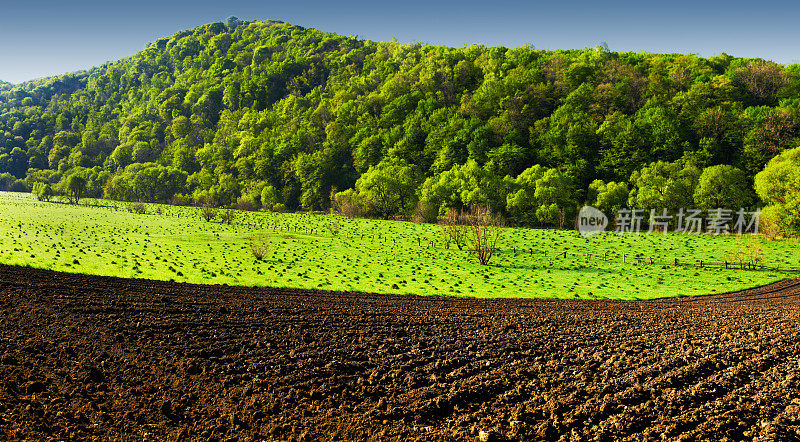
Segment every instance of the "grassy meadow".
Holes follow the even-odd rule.
[[[237,226],[202,220],[199,208],[148,204],[146,214],[130,213],[123,202],[83,200],[82,204],[108,205],[115,208],[40,202],[31,194],[0,193],[0,263],[31,266],[61,271],[208,284],[272,286],[387,293],[489,297],[508,297],[640,299],[725,292],[756,286],[794,275],[781,272],[729,270],[656,265],[572,256],[563,257],[563,252],[636,255],[666,260],[724,260],[737,238],[700,235],[618,235],[608,232],[584,239],[575,231],[508,228],[500,242],[500,249],[489,266],[482,266],[465,251],[444,248],[439,226],[406,222],[346,218],[328,215],[237,212]],[[794,243],[762,241],[767,265],[798,266],[800,253]],[[269,238],[269,249],[263,260],[255,260],[249,245],[253,237]]]

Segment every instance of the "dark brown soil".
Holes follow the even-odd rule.
[[[478,440],[552,440],[797,439],[800,429],[800,280],[788,280],[755,290],[720,296],[629,302],[570,300],[487,300],[338,293],[193,285],[66,274],[0,265],[0,439],[174,439],[359,440],[367,439]]]

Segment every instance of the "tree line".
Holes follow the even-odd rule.
[[[86,182],[86,195],[132,201],[214,200],[222,204],[281,210],[327,210],[333,207],[373,217],[442,217],[447,208],[486,204],[516,224],[564,226],[579,203],[591,202],[610,210],[622,203],[646,209],[658,203],[670,208],[678,204],[788,204],[753,191],[757,175],[771,159],[798,146],[800,114],[800,66],[721,55],[707,59],[692,55],[613,52],[604,47],[548,51],[523,46],[516,48],[474,46],[459,48],[362,40],[273,21],[244,22],[233,18],[160,38],[133,56],[81,72],[0,87],[0,188],[15,190],[49,189],[64,192],[75,175]],[[719,180],[736,187],[732,201],[720,201]],[[788,216],[792,210],[775,210],[773,216]]]

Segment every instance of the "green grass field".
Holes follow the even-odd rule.
[[[326,215],[237,212],[237,222],[267,226],[231,225],[203,221],[198,208],[148,205],[148,214],[128,213],[125,202],[97,201],[120,209],[38,202],[31,194],[0,193],[0,263],[22,265],[70,272],[212,284],[272,286],[426,295],[430,294],[487,297],[562,297],[634,299],[717,293],[752,287],[795,275],[778,272],[708,269],[644,264],[561,255],[565,250],[581,253],[620,253],[671,260],[678,256],[683,262],[697,260],[724,260],[736,238],[699,235],[617,235],[606,232],[587,239],[572,231],[507,228],[491,266],[481,266],[465,251],[444,248],[439,226],[404,222],[344,218]],[[767,265],[798,266],[800,253],[793,242],[763,242]],[[255,260],[250,250],[250,238],[260,235],[270,237],[270,249],[263,261]]]

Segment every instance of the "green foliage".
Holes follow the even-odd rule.
[[[73,174],[66,178],[63,188],[64,192],[70,199],[73,204],[78,204],[81,198],[85,196],[87,187],[87,183],[86,179],[78,174]]]
[[[590,184],[587,199],[587,204],[592,205],[613,219],[619,210],[627,206],[630,192],[627,184],[623,182],[619,183],[613,181],[605,183],[601,180],[595,180]]]
[[[439,215],[444,216],[450,208],[462,209],[475,205],[483,206],[487,205],[496,211],[506,206],[505,197],[507,193],[504,183],[494,175],[479,166],[475,160],[469,160],[463,165],[457,165],[449,170],[428,178],[422,185],[419,191],[421,200],[438,208]]]
[[[173,196],[185,192],[187,177],[185,172],[170,167],[166,167],[153,163],[133,163],[107,181],[104,192],[105,197],[118,200],[129,201],[169,202]]]
[[[38,200],[47,202],[51,200],[55,195],[51,185],[47,183],[37,182],[33,188],[33,193],[37,195]]]
[[[572,177],[556,169],[549,169],[536,182],[535,198],[539,202],[539,206],[536,210],[536,217],[542,222],[562,229],[577,212],[577,201],[575,198],[575,190],[574,181]]]
[[[705,168],[699,178],[698,185],[694,194],[694,200],[698,208],[706,210],[717,208],[736,210],[749,207],[753,199],[753,193],[751,184],[743,171],[730,165],[718,165]]]
[[[693,197],[700,174],[699,170],[694,165],[679,161],[670,163],[662,161],[657,161],[632,174],[631,181],[635,188],[630,194],[628,203],[630,207],[649,210],[654,209],[660,210],[665,208],[672,211],[682,208],[693,208]]]
[[[362,187],[364,205],[376,216],[411,216],[416,196],[442,216],[448,208],[487,204],[520,224],[543,223],[536,211],[552,223],[572,208],[538,204],[531,180],[519,175],[535,165],[573,177],[574,199],[584,200],[594,179],[619,183],[631,180],[632,203],[646,207],[677,196],[653,194],[650,182],[673,172],[639,171],[645,163],[689,160],[697,169],[724,164],[740,168],[749,181],[773,157],[797,145],[800,92],[796,67],[784,67],[768,61],[723,56],[706,59],[691,55],[611,52],[603,48],[561,51],[473,47],[459,48],[362,40],[273,21],[244,22],[231,16],[225,23],[212,23],[157,40],[135,55],[85,71],[0,87],[0,174],[9,174],[2,188],[31,188],[36,181],[53,185],[79,171],[92,170],[99,182],[86,175],[88,195],[141,201],[168,201],[175,195],[210,195],[227,207],[246,197],[265,208],[327,210],[336,191]],[[384,199],[374,183],[385,182],[387,164],[414,170],[402,193]]]
[[[797,235],[800,231],[800,148],[795,148],[784,152],[771,160],[764,169],[755,176],[755,189],[760,197],[768,206],[765,210],[765,218],[777,224],[782,233],[788,235]]]
[[[416,203],[416,190],[419,183],[419,173],[416,168],[406,163],[402,160],[380,162],[377,166],[371,166],[356,182],[355,188],[361,201],[369,211],[385,219],[391,216],[399,215],[407,217]]]
[[[510,218],[517,223],[525,225],[535,225],[538,221],[536,214],[539,204],[535,195],[537,181],[544,176],[546,169],[539,165],[535,165],[526,169],[515,178],[512,185],[513,190],[506,198],[506,208]]]

